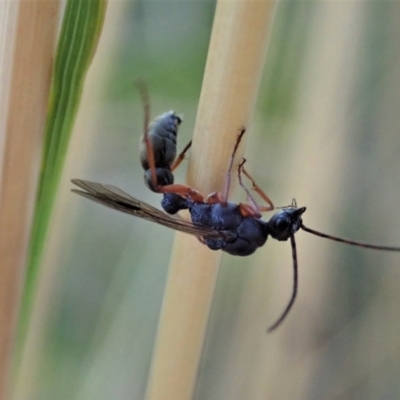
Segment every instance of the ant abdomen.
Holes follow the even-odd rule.
[[[172,184],[175,180],[171,171],[171,166],[175,159],[177,151],[176,140],[179,126],[182,120],[174,111],[170,111],[161,115],[150,123],[145,134],[148,140],[152,150],[152,155],[154,158],[154,165],[156,170],[157,182],[157,186],[164,186]],[[149,152],[145,142],[142,137],[140,151],[141,164],[145,172],[145,184],[153,191],[158,191],[152,181],[150,167]]]
[[[194,202],[189,204],[189,209],[192,222],[199,224],[208,226],[213,229],[222,230],[236,230],[241,223],[243,219],[238,205],[232,202],[228,202],[224,205],[220,203],[198,203]]]
[[[213,239],[205,239],[205,243],[211,250],[222,250],[232,255],[239,256],[248,256],[255,252],[258,248],[263,246],[267,240],[268,236],[268,230],[267,223],[263,220],[250,217],[244,217],[236,229],[232,231],[232,235],[234,232],[237,236],[231,240]]]
[[[241,212],[238,204],[228,202],[224,204],[220,203],[195,203],[189,203],[189,209],[191,216],[192,222],[207,226],[213,229],[230,232],[233,238],[229,240],[218,238],[205,238],[205,243],[211,250],[222,250],[232,255],[245,256],[255,253],[256,249],[264,245],[268,236],[268,227],[266,222],[258,218],[250,217],[244,217]]]
[[[176,140],[179,126],[182,121],[180,117],[173,111],[169,111],[155,118],[149,125],[147,129],[147,136],[151,143],[154,157],[155,165],[156,168],[170,167],[176,156]],[[140,157],[142,166],[145,170],[150,169],[148,155],[148,151],[142,138],[140,148]]]

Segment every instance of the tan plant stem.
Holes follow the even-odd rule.
[[[6,125],[0,193],[0,258],[1,262],[0,275],[0,398],[5,400],[8,396],[13,345],[15,341],[15,332],[23,280],[29,234],[40,159],[39,155],[42,143],[50,82],[51,65],[54,54],[54,46],[57,32],[59,1],[22,1],[8,3],[13,7],[17,7],[16,25],[7,32],[9,42],[14,42],[14,50],[11,54],[11,79],[7,100]]]
[[[193,146],[186,183],[206,195],[214,191],[222,191],[224,187],[225,175],[236,139],[241,127],[248,128],[252,117],[265,58],[274,2],[265,0],[251,1],[235,1],[224,0],[218,2],[215,17],[200,101],[193,140]],[[173,399],[178,400],[190,399],[193,395],[207,324],[222,252],[214,252],[190,237],[178,233],[175,240],[159,326],[158,335],[150,375],[147,394],[147,400]],[[233,168],[232,183],[236,183],[237,160]],[[243,151],[239,149],[238,159]]]

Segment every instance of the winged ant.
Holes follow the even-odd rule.
[[[298,266],[295,233],[301,229],[314,235],[351,245],[378,250],[400,252],[400,247],[383,246],[355,241],[326,234],[306,227],[301,219],[307,207],[297,207],[295,199],[290,206],[276,208],[270,199],[255,182],[244,167],[246,160],[242,159],[237,169],[239,184],[247,195],[247,204],[227,201],[234,159],[241,140],[245,132],[245,127],[240,130],[231,157],[226,175],[224,191],[212,193],[205,198],[196,190],[184,185],[174,183],[173,172],[184,158],[191,145],[191,141],[177,157],[176,139],[181,118],[172,111],[163,114],[149,123],[150,108],[147,89],[144,83],[139,81],[138,84],[144,106],[144,131],[141,141],[141,164],[145,171],[144,179],[147,186],[153,191],[164,195],[161,205],[165,212],[134,198],[125,192],[114,186],[75,179],[71,181],[81,189],[73,189],[72,191],[106,206],[195,236],[212,250],[222,250],[232,255],[247,256],[253,253],[265,244],[269,235],[274,239],[281,241],[290,240],[292,253],[294,279],[291,297],[283,312],[276,322],[268,328],[268,332],[275,330],[287,316],[295,301],[298,289]],[[251,182],[252,189],[265,201],[266,205],[259,205],[243,182],[243,175]],[[167,214],[174,214],[188,208],[192,222]],[[280,208],[268,221],[262,218],[262,213]]]

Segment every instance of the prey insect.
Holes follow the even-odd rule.
[[[131,196],[115,186],[76,179],[71,181],[81,189],[73,189],[74,192],[106,206],[195,236],[212,250],[222,250],[232,255],[245,256],[250,255],[265,244],[269,236],[279,241],[290,241],[292,252],[293,276],[293,285],[291,297],[282,314],[268,330],[270,332],[276,329],[288,315],[296,299],[298,290],[298,265],[295,233],[301,229],[314,235],[351,245],[378,250],[400,252],[400,247],[383,246],[355,241],[326,234],[306,227],[301,219],[307,207],[298,207],[294,200],[290,206],[280,208],[269,220],[262,219],[262,213],[276,209],[270,199],[256,183],[244,167],[246,160],[242,159],[237,169],[239,184],[246,194],[248,203],[235,203],[228,201],[228,196],[234,159],[241,140],[245,132],[243,127],[239,133],[231,157],[222,193],[212,193],[205,198],[196,190],[186,186],[173,183],[173,169],[182,161],[190,143],[178,157],[176,157],[176,140],[177,128],[181,121],[173,112],[166,113],[156,119],[152,124],[148,124],[150,112],[146,87],[142,86],[141,91],[145,112],[145,129],[142,140],[141,160],[145,173],[145,182],[150,189],[164,195],[161,205],[166,212],[165,213]],[[252,188],[266,204],[259,205],[243,181],[243,175],[251,182]],[[174,214],[188,208],[192,222],[167,214]],[[171,141],[170,132],[175,132]]]
[[[169,111],[159,116],[150,123],[150,104],[148,90],[147,86],[144,81],[137,79],[136,81],[142,100],[144,111],[144,129],[140,144],[140,156],[141,164],[144,170],[144,180],[147,187],[154,192],[163,193],[178,193],[195,195],[194,191],[186,186],[178,184],[174,184],[174,178],[173,171],[178,167],[185,157],[185,155],[191,146],[191,140],[177,157],[177,141],[178,129],[182,121],[181,117],[177,115],[174,111]]]

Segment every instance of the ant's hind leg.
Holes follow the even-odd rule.
[[[223,192],[221,201],[222,203],[226,203],[227,201],[230,187],[231,179],[231,173],[235,156],[240,143],[243,136],[246,131],[247,130],[243,127],[242,127],[239,133],[232,153],[228,170],[226,174],[224,191]]]
[[[196,190],[184,185],[180,184],[172,184],[170,185],[162,186],[158,188],[158,192],[161,193],[173,193],[181,196],[184,198],[188,198],[192,200],[194,202],[204,202],[204,197]]]
[[[241,172],[242,173],[250,180],[252,184],[252,189],[269,205],[267,206],[258,206],[258,207],[261,212],[265,212],[273,210],[275,208],[272,202],[263,190],[256,184],[254,180],[245,169],[244,166],[246,159],[242,159],[242,161],[239,166],[239,182],[241,182]],[[241,183],[242,189],[243,187],[247,194],[252,200],[252,196],[250,196],[249,191],[245,188],[243,184]]]
[[[154,188],[158,187],[158,184],[156,172],[155,162],[153,145],[150,139],[149,140],[148,130],[150,122],[150,106],[149,93],[148,88],[144,80],[139,78],[135,79],[135,83],[138,88],[141,99],[143,105],[144,115],[144,123],[143,134],[141,138],[141,153],[142,167],[145,159],[151,174],[151,180]]]
[[[134,82],[137,87],[138,88],[143,107],[144,111],[144,126],[143,130],[144,134],[143,136],[147,136],[147,132],[150,121],[150,108],[149,91],[146,83],[143,79],[139,78],[135,78]]]
[[[181,163],[184,160],[186,152],[188,151],[192,144],[192,141],[190,141],[176,158],[171,166],[171,171],[174,171]]]

